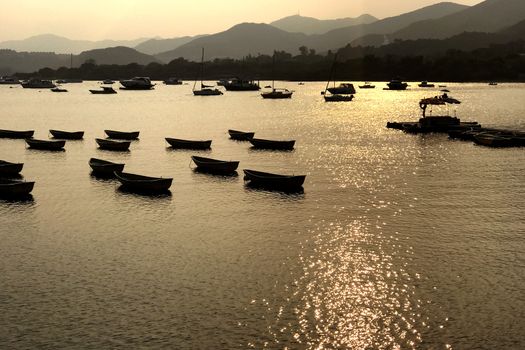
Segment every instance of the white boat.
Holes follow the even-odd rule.
[[[150,78],[148,77],[133,77],[135,78],[124,80],[120,80],[120,84],[125,88],[123,89],[132,90],[149,90],[153,88],[155,84],[152,84]]]
[[[55,88],[56,86],[52,81],[48,80],[36,79],[34,78],[27,81],[22,82],[22,84],[21,84],[23,88],[31,88],[48,89]]]
[[[17,79],[13,77],[0,77],[0,84],[3,85],[16,85],[20,84],[20,81]]]
[[[230,81],[229,82],[224,84],[225,89],[229,91],[256,91],[260,90],[260,87],[258,83],[257,84],[254,80],[250,80],[235,78]]]

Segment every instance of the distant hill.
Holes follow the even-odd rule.
[[[206,50],[206,59],[221,58],[240,58],[247,55],[270,54],[275,50],[283,50],[294,54],[298,53],[298,48],[303,45],[320,52],[337,49],[345,46],[353,40],[366,34],[388,34],[405,27],[414,22],[430,18],[438,18],[448,14],[463,10],[466,6],[450,3],[441,3],[417,10],[406,14],[377,21],[370,24],[361,24],[333,30],[321,35],[308,35],[301,33],[294,33],[282,30],[266,24],[243,23],[235,26],[223,32],[196,39],[173,50],[155,55],[160,60],[166,62],[178,57],[183,57],[190,60],[200,60],[200,51],[203,46]]]
[[[510,43],[516,43],[521,46],[525,41],[525,21],[522,22],[498,32],[493,33],[477,32],[466,32],[444,39],[429,39],[403,40],[397,39],[389,44],[378,47],[368,46],[357,46],[353,44],[339,50],[339,58],[343,60],[363,57],[367,55],[380,56],[406,56],[406,55],[427,57],[448,55],[446,53],[457,51],[469,52],[475,50],[489,48],[498,45],[506,45],[511,48]]]
[[[9,49],[21,52],[48,52],[74,54],[78,54],[83,51],[100,48],[123,46],[133,47],[149,39],[144,38],[133,40],[105,40],[99,41],[77,40],[73,40],[63,37],[51,34],[42,34],[22,40],[15,40],[0,42],[0,49]]]
[[[514,40],[516,40],[520,39],[525,40],[525,20],[524,20],[517,23],[512,26],[506,28],[499,32],[502,34]]]
[[[155,57],[141,53],[134,49],[122,46],[114,47],[100,49],[96,49],[83,52],[74,58],[74,62],[78,62],[79,65],[90,59],[95,61],[98,64],[105,64],[109,65],[113,64],[120,65],[124,65],[132,63],[136,63],[144,65],[154,62],[159,62]]]
[[[386,35],[400,30],[416,22],[431,19],[436,19],[459,12],[468,8],[468,6],[447,2],[444,2],[429,6],[407,13],[397,16],[387,18],[368,24],[346,27],[330,31],[316,38],[312,45],[319,50],[327,50],[345,46],[354,40],[364,36],[372,34],[378,35]],[[442,30],[439,28],[433,28],[437,31]]]
[[[306,17],[298,15],[289,16],[270,23],[273,26],[284,31],[308,34],[323,34],[331,30],[344,27],[362,24],[369,24],[377,21],[378,19],[368,14],[364,14],[355,18],[345,18],[326,20],[322,20],[310,17]]]
[[[486,0],[484,2],[450,15],[435,19],[416,22],[392,34],[393,38],[406,39],[429,38],[443,39],[464,32],[496,32],[506,27],[517,23],[525,19],[525,0]]]
[[[26,52],[18,52],[6,49],[0,49],[0,76],[13,74],[17,72],[34,72],[45,67],[56,69],[63,66],[70,67],[70,55],[62,54],[57,54],[49,52],[34,52],[30,53]]]
[[[71,61],[71,56],[67,54],[57,54],[49,52],[17,52],[12,50],[0,49],[0,76],[12,74],[17,72],[24,73],[37,71],[42,68],[49,68],[56,69],[62,67],[70,67]],[[89,59],[93,60],[98,64],[109,64],[126,65],[132,63],[136,63],[144,65],[153,62],[159,62],[152,56],[140,53],[133,49],[125,47],[116,47],[112,48],[89,50],[73,56],[73,67],[77,67],[84,63]]]
[[[182,57],[195,61],[200,61],[201,57],[201,48],[205,48],[205,52],[206,60],[217,58],[241,58],[249,54],[253,55],[262,54],[272,54],[274,50],[283,50],[296,54],[300,46],[308,43],[308,36],[301,33],[290,33],[266,24],[245,23],[234,26],[226,31],[196,39],[173,50],[156,55],[157,58],[165,62],[169,62],[175,58]]]
[[[134,47],[138,51],[146,54],[153,55],[175,49],[195,39],[205,36],[206,35],[199,35],[197,36],[189,36],[167,39],[152,39],[145,41]]]

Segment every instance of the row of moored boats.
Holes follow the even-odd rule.
[[[84,136],[84,131],[67,131],[50,129],[49,132],[53,138],[46,140],[33,138],[34,130],[28,130],[24,131],[0,129],[0,138],[24,139],[30,148],[45,150],[63,150],[67,140],[81,140]],[[249,141],[255,149],[281,150],[286,151],[293,150],[295,145],[295,140],[275,140],[258,138],[254,138],[255,132],[246,132],[229,129],[229,134],[231,139],[239,141]],[[127,131],[105,130],[104,131],[108,138],[95,138],[98,147],[105,150],[120,151],[128,151],[132,141],[139,138],[140,131]],[[164,139],[172,148],[181,149],[198,149],[203,150],[211,148],[212,140],[192,140],[167,137]]]
[[[103,159],[91,158],[89,164],[95,176],[114,177],[122,183],[123,187],[129,190],[143,192],[161,192],[168,191],[172,183],[173,178],[152,177],[124,172],[124,164],[111,162]],[[306,175],[284,175],[248,169],[244,169],[244,179],[253,186],[284,191],[301,191]],[[81,140],[85,133],[81,131],[72,132],[57,130],[50,130],[50,134],[59,140],[38,140],[32,138],[34,131],[0,130],[0,138],[24,139],[30,148],[46,150],[63,150],[66,140]],[[27,196],[33,190],[34,182],[17,180],[8,177],[18,176],[23,167],[23,163],[13,163],[2,160],[0,164],[0,197],[14,197]],[[254,148],[277,150],[290,150],[294,148],[295,140],[276,140],[258,139],[254,137],[255,133],[235,130],[228,130],[231,140],[251,142]],[[195,163],[197,170],[213,174],[228,175],[235,175],[240,161],[228,161],[193,155],[191,159]],[[96,140],[100,149],[115,151],[127,151],[131,142],[138,139],[139,131],[128,132],[109,130],[104,130],[108,138]],[[210,149],[212,140],[189,140],[166,138],[171,147],[177,149]]]

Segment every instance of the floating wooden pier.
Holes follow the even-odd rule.
[[[460,118],[449,116],[425,116],[427,105],[460,104],[458,100],[451,98],[445,94],[442,96],[424,99],[420,101],[419,105],[423,112],[423,116],[416,122],[412,121],[406,122],[387,122],[387,128],[395,129],[414,134],[421,133],[447,133],[451,139],[457,139],[461,140],[472,141],[480,145],[491,147],[525,147],[525,131],[503,129],[491,128],[483,128],[477,121],[461,122]]]

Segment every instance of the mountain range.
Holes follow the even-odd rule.
[[[375,22],[379,19],[369,14],[364,14],[355,18],[344,18],[329,20],[320,20],[315,18],[296,15],[286,17],[270,23],[271,26],[289,32],[297,32],[310,35],[313,34],[323,34],[331,30],[344,27],[363,24],[367,24]]]
[[[369,33],[380,34],[388,34],[401,29],[415,22],[442,17],[466,9],[466,6],[446,2],[426,7],[406,14],[380,20],[367,24],[359,24],[332,30],[326,33],[309,35],[303,33],[281,30],[267,24],[242,23],[225,31],[194,40],[175,49],[156,55],[161,60],[167,62],[178,57],[183,57],[190,60],[197,60],[200,56],[200,48],[206,47],[206,55],[208,59],[229,57],[234,58],[241,58],[247,55],[270,54],[275,50],[283,50],[293,54],[297,54],[301,45],[321,52],[331,50],[335,50],[346,45],[352,40]]]
[[[30,38],[24,41],[13,41],[0,43],[0,48],[7,48],[18,51],[48,51],[52,46],[56,50],[57,56],[39,54],[40,59],[31,58],[32,53],[18,53],[7,50],[0,50],[0,73],[33,70],[47,66],[54,68],[61,66],[69,66],[69,61],[58,53],[80,52],[80,48],[92,45],[74,58],[75,66],[87,59],[93,59],[100,64],[123,64],[134,63],[147,64],[153,62],[167,63],[179,57],[199,62],[204,47],[206,61],[218,58],[241,58],[248,55],[271,54],[276,50],[289,52],[294,55],[299,54],[299,47],[307,47],[311,53],[315,52],[323,54],[330,50],[335,51],[344,47],[371,46],[380,47],[385,46],[399,54],[414,54],[418,52],[436,52],[435,48],[460,48],[458,43],[464,42],[466,47],[483,47],[491,43],[500,43],[511,38],[525,39],[522,28],[518,24],[525,20],[525,0],[486,0],[471,7],[448,2],[439,3],[403,14],[379,20],[370,15],[332,20],[319,20],[309,17],[291,16],[269,23],[240,23],[220,33],[192,37],[140,39],[125,42],[109,41],[94,42],[71,40],[52,35],[43,35]],[[428,40],[424,42],[435,47],[425,49],[420,39],[448,39],[443,42]],[[506,31],[509,27],[517,33],[513,36]],[[466,43],[467,37],[472,41]],[[98,48],[105,45],[109,47]]]
[[[393,33],[392,36],[395,39],[406,39],[429,38],[443,39],[464,32],[495,32],[518,22],[525,18],[525,0],[487,0],[471,7],[444,17],[423,21],[415,22],[408,26]]]
[[[143,38],[132,40],[104,40],[100,41],[78,40],[74,40],[52,34],[42,34],[22,40],[15,40],[0,42],[0,49],[8,49],[23,52],[53,52],[59,54],[78,54],[83,51],[110,47],[121,46],[134,47],[149,39],[147,38]]]
[[[187,36],[175,38],[165,39],[150,39],[143,42],[133,48],[138,51],[146,54],[153,55],[172,50],[180,46],[206,35],[198,35],[196,36]]]

